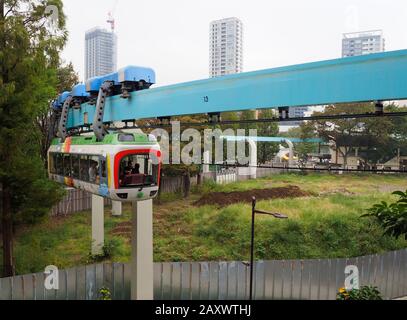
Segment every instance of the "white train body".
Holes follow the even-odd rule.
[[[141,201],[153,198],[158,194],[161,164],[161,152],[158,144],[152,136],[139,133],[118,133],[107,135],[102,142],[96,142],[95,137],[68,137],[62,144],[60,139],[55,139],[48,151],[49,167],[49,175],[51,179],[71,187],[85,190],[91,193],[119,201]]]

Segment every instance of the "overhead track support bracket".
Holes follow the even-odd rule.
[[[63,105],[63,106],[59,123],[58,130],[58,135],[62,140],[64,142],[67,136],[67,125],[69,108],[72,100],[72,96],[68,96],[65,101]]]
[[[107,131],[104,126],[103,119],[106,99],[109,93],[109,92],[113,85],[113,81],[105,81],[101,86],[99,90],[98,99],[97,97],[96,107],[92,128],[98,141],[102,141],[107,133]]]

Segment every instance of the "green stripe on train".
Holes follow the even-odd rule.
[[[148,136],[145,134],[137,133],[133,133],[134,141],[119,141],[118,138],[120,133],[114,133],[112,134],[108,134],[104,137],[103,141],[97,142],[95,136],[75,136],[71,137],[71,145],[104,145],[108,144],[113,145],[119,145],[123,144],[125,145],[150,144],[154,144],[157,142],[149,141]],[[61,138],[54,138],[51,143],[51,145],[56,145],[61,144]],[[130,135],[127,132],[126,135]]]

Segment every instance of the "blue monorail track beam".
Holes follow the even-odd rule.
[[[396,100],[407,99],[407,50],[396,51],[310,63],[231,75],[221,77],[195,81],[131,92],[128,99],[123,99],[118,95],[107,97],[103,119],[104,123],[127,120],[170,117],[175,116],[249,110],[254,109],[322,105],[337,103]],[[95,110],[95,106],[85,102],[78,108],[70,108],[67,126],[70,129],[91,125]]]
[[[297,117],[282,119],[277,117],[273,118],[250,119],[240,120],[224,120],[216,122],[205,121],[203,122],[180,122],[180,127],[194,127],[220,125],[227,126],[227,125],[260,123],[277,122],[282,123],[282,122],[305,121],[313,121],[347,119],[354,119],[378,117],[402,117],[407,116],[407,112],[403,111],[399,111],[397,112],[392,112],[374,113],[376,112],[353,114],[342,114],[328,115],[324,114],[315,116],[311,116]],[[134,123],[133,125],[128,125],[128,122],[123,128],[126,129],[147,129],[162,128],[171,127],[173,123],[163,123],[155,124],[153,123],[145,125],[138,125]],[[122,128],[119,129],[113,128],[108,129],[112,131],[117,130],[121,130]]]

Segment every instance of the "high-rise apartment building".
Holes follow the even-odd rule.
[[[383,37],[383,32],[380,30],[375,30],[371,31],[359,32],[351,33],[347,33],[343,34],[342,45],[342,57],[346,57],[362,55],[374,53],[381,52],[385,51],[385,40]]]
[[[85,80],[86,80],[92,77],[99,76],[116,71],[117,67],[117,37],[114,33],[98,27],[96,27],[86,32],[85,37]]]
[[[243,68],[243,23],[237,18],[233,17],[210,22],[210,58],[209,71],[210,77],[214,77],[231,74],[242,72]]]

